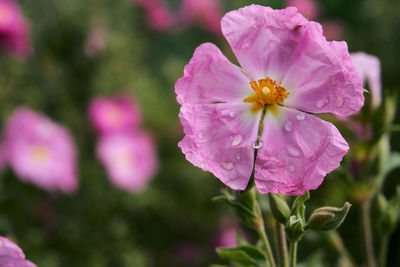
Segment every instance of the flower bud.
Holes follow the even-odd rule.
[[[289,217],[291,212],[289,207],[286,202],[280,195],[274,194],[269,194],[269,202],[272,214],[277,221],[283,224],[286,224],[287,220]]]
[[[303,220],[299,217],[294,215],[291,215],[289,219],[285,229],[288,240],[293,243],[299,241],[304,233],[304,224]]]
[[[306,229],[320,230],[325,231],[329,230],[333,230],[337,228],[341,225],[345,218],[351,206],[347,201],[342,208],[332,207],[324,207],[316,209],[311,215],[306,225]]]

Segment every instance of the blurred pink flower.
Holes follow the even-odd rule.
[[[97,156],[104,165],[113,184],[117,187],[124,190],[136,192],[141,190],[146,186],[148,182],[155,174],[158,164],[154,144],[152,139],[147,133],[136,131],[128,133],[120,133],[101,136],[97,148]]]
[[[203,27],[211,32],[218,34],[221,34],[220,23],[222,15],[222,11],[221,7],[220,0],[183,0],[182,5],[180,10],[180,14],[182,21],[186,24],[194,23],[195,22],[200,23]]]
[[[171,28],[175,23],[174,16],[168,8],[164,0],[132,0],[134,4],[142,7],[147,14],[149,24],[153,29],[158,30],[167,30]]]
[[[293,6],[297,8],[299,13],[300,13],[304,16],[307,16],[308,19],[313,20],[317,18],[320,14],[321,8],[318,3],[313,0],[288,0],[287,2],[287,6]]]
[[[124,95],[119,96],[110,98],[102,97],[98,97],[91,101],[89,108],[89,116],[92,123],[96,130],[101,134],[105,134],[116,133],[124,131],[129,131],[133,129],[139,125],[141,120],[139,108],[137,106],[129,97]]]
[[[306,20],[295,8],[290,7],[283,10],[274,10],[268,7],[252,5],[226,14],[221,21],[222,31],[230,44],[242,68],[238,68],[227,59],[215,45],[208,43],[199,46],[184,71],[184,76],[176,82],[175,89],[178,102],[182,105],[179,116],[184,129],[185,136],[179,145],[188,160],[196,166],[211,172],[225,184],[235,190],[244,190],[248,183],[255,163],[254,182],[261,193],[283,193],[291,195],[300,195],[311,189],[316,189],[322,182],[326,174],[338,167],[349,146],[334,125],[308,113],[332,113],[338,115],[349,115],[358,111],[364,103],[362,81],[351,61],[346,42],[327,42],[323,36],[320,24]],[[258,136],[260,121],[265,110],[262,133],[258,142]],[[258,148],[257,159],[253,157]]]
[[[99,55],[104,51],[105,47],[105,33],[104,29],[100,28],[93,28],[88,34],[85,44],[84,50],[86,55],[90,58],[91,58],[95,57]]]
[[[236,232],[236,228],[233,226],[229,226],[231,227],[225,227],[221,229],[221,231],[218,236],[216,242],[216,246],[214,247],[232,247],[237,246]]]
[[[65,128],[53,122],[43,115],[35,112],[27,108],[22,107],[15,110],[8,120],[5,129],[5,134],[3,143],[6,154],[6,159],[16,174],[22,180],[36,185],[46,190],[60,190],[66,193],[76,191],[77,187],[76,160],[76,152],[74,143],[69,131]]]
[[[14,1],[10,0],[0,0],[0,47],[12,52],[17,56],[21,58],[25,58],[30,53],[31,49],[29,39],[29,27],[28,23],[22,14],[19,7]]]
[[[37,266],[25,258],[25,255],[21,249],[13,242],[6,238],[0,236],[0,266],[5,267],[35,267]]]
[[[338,40],[342,38],[343,36],[343,25],[341,21],[335,20],[329,20],[322,22],[323,33],[327,40]]]
[[[382,86],[381,79],[381,71],[380,60],[375,56],[367,54],[363,52],[357,52],[355,53],[351,53],[351,58],[353,63],[357,69],[362,78],[364,82],[368,82],[368,85],[370,89],[372,98],[372,107],[377,108],[381,103]]]
[[[1,142],[0,144],[0,171],[3,170],[6,164],[6,155],[5,151],[4,146]]]

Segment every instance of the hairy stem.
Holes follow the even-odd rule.
[[[381,267],[385,267],[386,265],[387,250],[389,241],[389,236],[390,235],[386,234],[382,237],[382,241],[379,258],[379,266]]]
[[[278,236],[277,238],[279,246],[280,266],[282,267],[286,267],[288,266],[287,257],[287,253],[286,236],[284,226],[283,224],[277,222],[277,230],[278,228],[277,235]]]
[[[264,223],[261,224],[263,225],[258,228],[258,232],[262,240],[265,247],[266,251],[267,258],[271,266],[272,267],[276,267],[275,261],[273,256],[271,247],[267,236],[265,230]]]
[[[367,266],[370,267],[375,267],[376,265],[374,255],[373,242],[372,235],[372,231],[370,217],[370,200],[361,203],[361,216],[362,226],[364,238],[365,246],[365,250],[367,262]]]
[[[295,267],[296,265],[297,250],[297,246],[298,242],[297,241],[295,242],[291,242],[290,245],[290,267]]]

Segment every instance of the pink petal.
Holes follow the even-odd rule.
[[[21,249],[13,242],[6,238],[0,236],[0,266],[7,267],[36,267],[36,265],[29,261],[25,259],[25,255]]]
[[[329,112],[337,115],[346,116],[353,114],[360,110],[364,103],[363,91],[361,78],[351,60],[346,43],[333,41],[328,43],[322,33],[321,27],[318,23],[310,22],[304,29],[304,33],[301,40],[297,46],[296,53],[288,70],[282,81],[284,87],[290,91],[290,95],[284,102],[285,105],[309,112],[318,113],[324,113]]]
[[[149,135],[143,132],[133,132],[129,133],[120,133],[102,136],[99,141],[97,149],[97,154],[102,163],[104,164],[110,177],[111,182],[117,187],[124,190],[135,192],[142,190],[153,176],[157,170],[158,161],[153,141]]]
[[[197,20],[204,27],[210,31],[216,33],[220,33],[220,22],[222,15],[220,0],[183,0],[180,11],[180,15],[182,19],[183,23],[187,24],[192,23]]]
[[[257,187],[261,193],[282,193],[292,195],[301,195],[310,190],[316,189],[322,182],[326,174],[339,167],[342,158],[348,150],[348,145],[339,132],[331,123],[322,120],[313,115],[307,114],[300,111],[284,108],[280,108],[281,115],[278,119],[271,114],[267,113],[265,118],[263,132],[261,138],[265,145],[258,151],[255,168],[255,182]]]
[[[275,80],[279,81],[289,65],[298,44],[298,40],[301,39],[301,25],[306,25],[308,22],[301,14],[297,13],[296,8],[291,7],[281,10],[274,10],[268,7],[255,5],[251,5],[228,13],[222,18],[221,24],[222,32],[230,44],[240,64],[243,68],[250,76],[252,80],[256,80],[269,77]]]
[[[192,58],[184,70],[184,76],[177,81],[175,85],[175,91],[177,95],[177,100],[180,104],[191,103],[189,104],[200,103],[229,102],[235,102],[242,103],[245,98],[249,96],[252,92],[251,88],[249,84],[250,80],[239,68],[231,63],[214,44],[206,43],[199,46],[196,50]]]
[[[357,52],[351,54],[351,58],[353,63],[364,81],[367,81],[372,95],[372,105],[374,108],[378,107],[381,103],[382,86],[381,83],[381,68],[379,59],[375,56],[367,54],[363,52]]]
[[[185,135],[184,139],[178,144],[182,151],[186,155],[186,159],[196,166],[212,173],[225,184],[235,190],[241,190],[245,189],[252,172],[254,157],[254,150],[253,145],[257,138],[258,126],[261,115],[261,111],[255,114],[251,111],[251,104],[239,103],[220,103],[218,104],[186,104],[182,106],[179,116],[184,129]]]

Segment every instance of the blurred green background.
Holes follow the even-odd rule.
[[[175,100],[174,83],[183,73],[184,65],[188,62],[197,46],[204,42],[215,42],[231,60],[235,60],[227,43],[223,38],[194,25],[162,32],[149,29],[144,11],[127,0],[34,0],[20,0],[21,8],[31,23],[31,36],[34,52],[26,61],[17,60],[11,56],[0,57],[0,120],[2,125],[17,105],[26,105],[49,116],[70,129],[76,141],[79,152],[79,192],[70,196],[48,193],[15,178],[11,170],[7,169],[0,174],[0,235],[12,237],[26,253],[27,257],[40,267],[75,266],[205,266],[220,261],[214,252],[215,239],[224,220],[234,220],[228,207],[210,200],[225,186],[214,177],[187,162],[177,146],[183,136],[178,118],[179,106]],[[95,135],[86,115],[89,99],[99,95],[112,95],[125,91],[140,102],[145,128],[154,133],[161,165],[158,174],[142,193],[132,194],[115,189],[109,182],[104,169],[95,157]],[[397,89],[400,83],[399,69],[400,55],[400,1],[392,0],[320,0],[323,11],[319,18],[340,20],[344,28],[343,40],[347,40],[350,52],[362,51],[379,56],[382,64],[384,89]],[[347,200],[341,192],[341,186],[331,174],[322,187],[312,193],[311,207],[318,204],[341,205]],[[347,246],[354,250],[360,263],[362,257],[362,245],[358,233],[359,223],[355,207],[341,229],[346,235]],[[98,28],[104,36],[104,50],[92,58],[87,55],[84,48],[88,34]],[[284,7],[285,2],[276,0],[266,1],[222,0],[224,12],[252,3],[268,5],[278,9]],[[398,250],[400,234],[398,230],[391,240],[388,266],[400,266],[400,256]],[[320,246],[320,238],[312,236],[300,244],[299,258],[303,259]],[[326,246],[323,266],[335,266],[335,252]],[[167,1],[172,11],[177,11],[180,0]],[[394,191],[389,182],[386,192],[389,197]],[[400,142],[393,141],[394,148],[400,149]],[[394,175],[392,181],[399,177]]]

